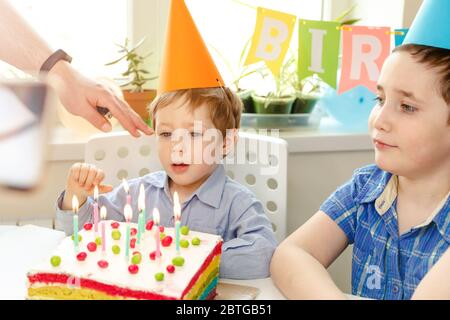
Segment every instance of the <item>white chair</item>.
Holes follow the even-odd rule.
[[[274,229],[278,242],[282,241],[286,237],[287,195],[287,144],[285,140],[276,137],[240,132],[238,141],[235,151],[223,160],[228,176],[249,188],[263,204]],[[105,182],[116,186],[120,184],[123,178],[128,179],[145,175],[150,172],[161,170],[157,150],[157,144],[155,136],[143,136],[139,138],[132,137],[126,132],[115,132],[93,136],[86,144],[85,155],[85,161],[95,165],[104,170],[106,175]]]

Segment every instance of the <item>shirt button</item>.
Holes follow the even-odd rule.
[[[399,287],[396,285],[394,285],[393,288],[393,293],[398,293],[399,291]]]

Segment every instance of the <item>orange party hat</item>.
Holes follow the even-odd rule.
[[[166,39],[159,79],[159,83],[158,94],[182,89],[195,88],[206,88],[223,86],[224,82],[189,12],[184,0],[171,0],[170,10],[166,32]]]

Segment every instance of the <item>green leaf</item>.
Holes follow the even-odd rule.
[[[123,56],[120,58],[111,62],[105,64],[105,66],[113,65],[119,62],[126,57],[126,56],[127,55]]]
[[[357,6],[357,4],[354,4],[353,6],[346,10],[337,17],[334,21],[336,22],[340,22],[346,18]]]
[[[346,25],[352,25],[360,21],[362,19],[356,18],[358,19],[352,19],[346,20],[340,23],[341,26]]]

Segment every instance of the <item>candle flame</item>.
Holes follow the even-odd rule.
[[[105,206],[102,206],[100,210],[100,215],[101,219],[106,219],[107,214],[107,210]]]
[[[74,195],[72,199],[72,208],[74,212],[77,212],[79,208],[79,203],[78,199],[76,195]]]
[[[181,207],[180,205],[178,193],[175,190],[174,195],[174,214],[176,220],[179,220],[181,215]]]
[[[144,187],[141,183],[140,188],[138,200],[138,207],[139,211],[141,211],[145,209],[145,194]]]
[[[133,214],[131,206],[132,205],[126,204],[124,208],[124,215],[127,222],[130,222],[132,218]]]
[[[97,200],[99,196],[99,192],[98,187],[99,186],[95,185],[94,190],[94,200],[98,201]]]
[[[153,219],[155,224],[158,225],[160,221],[160,214],[158,208],[154,208],[153,211]]]
[[[129,193],[129,186],[126,180],[125,179],[124,177],[122,180],[123,181],[123,185],[124,189],[127,194]]]

